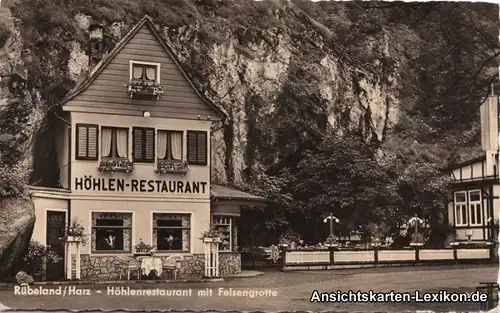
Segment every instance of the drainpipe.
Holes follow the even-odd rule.
[[[68,165],[67,163],[68,169],[68,188],[71,192],[71,163],[72,165],[71,158],[71,154],[72,138],[71,133],[72,135],[72,128],[71,123],[66,120],[60,116],[58,115],[56,111],[54,111],[54,115],[60,120],[66,124],[68,125]],[[67,205],[68,203],[68,210],[67,223],[69,224],[71,220],[71,200],[68,200]]]

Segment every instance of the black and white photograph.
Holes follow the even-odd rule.
[[[489,2],[423,2],[267,0],[0,0],[0,310],[89,310],[294,311],[393,312],[425,310],[437,312],[498,310],[499,292],[500,158],[500,35],[500,6]]]

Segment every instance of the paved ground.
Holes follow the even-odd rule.
[[[435,303],[431,304],[415,303],[371,303],[367,304],[359,303],[313,303],[309,301],[312,291],[329,292],[354,290],[386,292],[393,290],[397,292],[437,292],[443,289],[452,292],[473,292],[480,281],[497,281],[498,266],[482,266],[436,266],[374,269],[365,269],[307,272],[267,272],[263,275],[250,278],[235,278],[216,283],[164,284],[136,284],[129,287],[134,288],[192,290],[192,296],[107,296],[107,286],[77,286],[77,288],[89,288],[93,294],[80,296],[28,296],[14,295],[13,290],[0,291],[0,302],[9,308],[30,309],[141,309],[153,310],[157,309],[230,310],[261,310],[265,311],[302,310],[322,311],[326,310],[349,311],[380,311],[393,312],[421,310],[448,311],[452,310],[469,311],[479,311],[479,303]],[[271,290],[276,292],[278,296],[264,297],[222,297],[218,295],[218,288],[238,290]],[[213,296],[200,296],[198,290],[213,289]],[[57,288],[53,286],[41,286],[45,288]]]

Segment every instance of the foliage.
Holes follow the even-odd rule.
[[[81,225],[77,219],[74,219],[70,224],[65,226],[64,229],[64,233],[60,240],[65,243],[72,237],[74,239],[79,241],[82,245],[86,244],[88,239],[88,235],[85,232],[85,228]]]
[[[332,213],[340,219],[340,224],[336,226],[339,231],[346,233],[357,230],[366,231],[368,226],[372,222],[376,223],[385,219],[392,219],[396,212],[396,205],[399,199],[389,174],[378,164],[374,154],[374,148],[365,144],[359,135],[351,134],[344,137],[327,136],[316,151],[309,151],[304,159],[299,163],[292,188],[296,201],[293,206],[295,210],[309,217],[312,223],[318,224],[318,218],[322,215]],[[308,227],[314,227],[310,223]]]
[[[11,31],[9,29],[4,23],[0,22],[0,49],[3,48],[7,41],[11,35]]]
[[[134,163],[125,158],[103,158],[100,162],[98,167],[98,171],[101,172],[112,172],[116,171],[125,172],[128,174],[134,170]]]
[[[53,263],[57,263],[62,260],[57,254],[49,250],[38,242],[34,241],[30,241],[27,252],[22,258],[23,264],[23,268],[27,273],[32,275],[38,273],[42,268],[42,262]]]
[[[224,235],[221,230],[212,225],[211,225],[209,229],[201,233],[200,239],[203,240],[207,238],[211,238],[217,240],[223,240],[221,239],[225,236]]]
[[[189,171],[189,167],[187,162],[185,161],[181,162],[181,161],[158,159],[157,162],[157,168],[155,168],[155,172],[158,173],[162,174],[171,173],[178,173],[185,174]]]
[[[296,245],[300,243],[301,239],[298,233],[292,230],[293,229],[288,229],[287,231],[280,236],[279,241],[278,240],[279,245]]]
[[[155,249],[155,247],[151,245],[145,244],[141,238],[140,241],[134,248],[134,253],[150,253],[154,251]]]

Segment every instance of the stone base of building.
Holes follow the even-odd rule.
[[[115,280],[128,278],[128,262],[131,257],[119,256],[105,256],[91,255],[93,256],[88,255],[81,255],[81,280]],[[185,278],[202,277],[204,274],[205,254],[194,254],[185,256],[181,263],[177,276],[180,278]],[[240,253],[235,252],[219,253],[219,262],[220,276],[223,277],[241,272],[241,257]],[[163,278],[169,278],[174,274],[169,271],[165,271],[159,276]],[[137,269],[131,272],[131,279],[137,279]],[[168,257],[161,257],[163,261]]]

